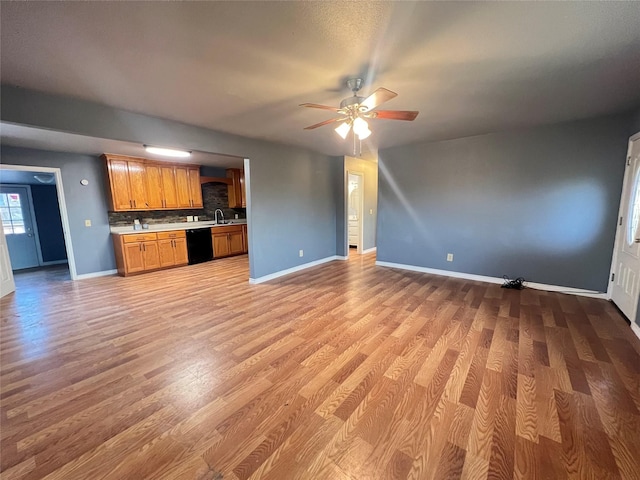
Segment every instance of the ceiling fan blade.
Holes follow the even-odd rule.
[[[391,91],[385,88],[380,87],[369,96],[360,104],[360,108],[364,108],[364,111],[370,111],[374,109],[378,106],[387,101],[397,96],[397,93]]]
[[[337,122],[345,120],[344,118],[334,118],[309,126],[304,128],[304,130],[309,130],[317,128],[326,125],[336,122]]]
[[[327,110],[336,111],[340,110],[338,108],[324,105],[309,103],[299,104],[299,106],[322,109]]]
[[[418,111],[408,111],[386,110],[379,110],[371,113],[371,118],[398,120],[412,121],[416,118],[419,113]]]

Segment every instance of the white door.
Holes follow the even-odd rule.
[[[640,285],[640,136],[630,142],[620,207],[616,249],[612,271],[613,277],[613,284],[611,292],[612,299],[629,320],[635,321]]]
[[[25,269],[39,266],[39,262],[28,194],[26,187],[3,185],[0,189],[0,211],[2,218],[2,224],[4,231],[13,270]]]
[[[362,250],[362,203],[363,197],[362,178],[362,174],[348,172],[348,246],[356,246],[359,254]]]
[[[3,228],[0,228],[0,298],[15,290],[15,286],[6,239]]]

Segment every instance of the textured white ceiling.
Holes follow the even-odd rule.
[[[364,95],[382,85],[400,94],[384,108],[421,110],[416,122],[373,120],[372,146],[384,147],[424,140],[446,139],[610,113],[640,106],[640,2],[297,2],[1,2],[1,83],[96,101],[107,105],[246,136],[305,146],[330,154],[346,154],[352,149],[328,127],[304,132],[303,127],[330,118],[331,112],[297,107],[302,102],[336,105],[349,94],[343,84],[347,76],[365,76]]]

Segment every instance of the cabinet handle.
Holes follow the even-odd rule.
[[[136,200],[133,200],[133,207],[135,208],[138,206],[136,204]]]
[[[139,250],[142,251],[142,244],[139,244]]]
[[[142,243],[143,251],[146,251],[146,247],[144,243],[143,245]]]
[[[193,206],[193,201],[194,200],[190,199],[190,206]]]
[[[133,208],[133,203],[131,199],[130,202],[130,208]]]

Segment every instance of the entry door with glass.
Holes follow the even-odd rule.
[[[39,262],[28,193],[27,187],[4,185],[0,187],[0,211],[2,219],[2,224],[10,256],[12,271],[39,266]]]
[[[637,307],[640,290],[640,136],[630,142],[620,209],[616,251],[614,257],[614,264],[612,269],[613,283],[611,294],[612,299],[629,320],[635,321]]]

